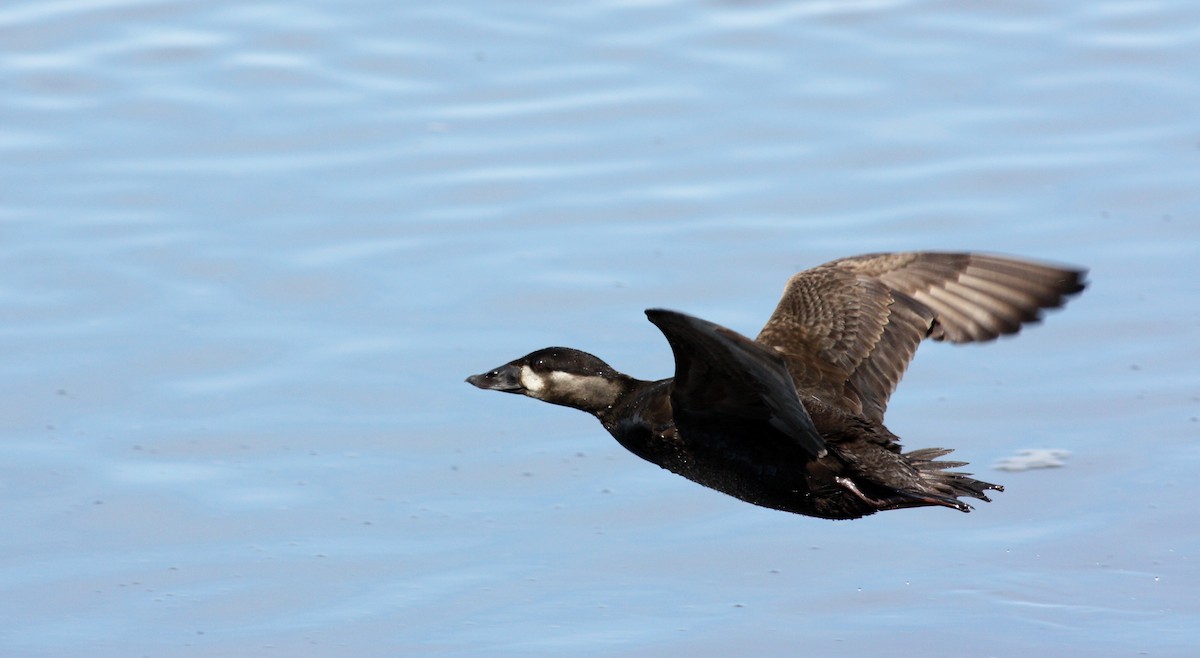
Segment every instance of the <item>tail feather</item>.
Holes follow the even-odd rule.
[[[953,450],[938,448],[926,448],[912,451],[904,454],[906,461],[920,473],[923,480],[929,484],[931,491],[924,494],[939,504],[969,512],[970,506],[956,499],[964,496],[988,502],[992,500],[984,493],[989,490],[1003,491],[1003,486],[971,478],[971,473],[953,472],[945,470],[965,466],[967,462],[943,461],[934,460],[948,454]]]
[[[969,513],[973,508],[958,498],[965,497],[991,502],[986,494],[987,490],[1004,491],[1002,486],[972,478],[971,474],[946,470],[963,466],[966,462],[940,461],[936,459],[953,452],[949,449],[927,448],[901,454],[902,459],[912,470],[907,477],[894,479],[887,483],[869,478],[836,477],[836,483],[876,510],[884,510],[931,506],[941,506]]]

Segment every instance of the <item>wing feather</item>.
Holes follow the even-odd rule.
[[[789,441],[815,459],[826,453],[824,441],[797,394],[785,360],[777,353],[725,327],[681,313],[659,309],[648,309],[645,314],[659,328],[667,339],[675,356],[676,368],[671,399],[676,423],[703,427],[732,419],[739,439],[745,446],[760,442]],[[704,441],[708,433],[695,431],[689,440]]]
[[[1042,311],[1063,305],[1067,297],[1084,289],[1084,270],[986,254],[934,252],[895,252],[843,258],[799,273],[790,278],[777,308],[755,340],[783,354],[799,391],[881,422],[888,401],[922,340],[928,338],[956,343],[981,342],[1016,333],[1026,324],[1040,320]]]

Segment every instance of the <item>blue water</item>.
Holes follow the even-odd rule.
[[[1193,2],[970,3],[881,0],[714,2],[214,2],[9,0],[0,14],[0,436],[0,654],[15,656],[399,656],[1049,655],[1187,656],[1200,644],[1200,525],[1191,484],[1200,465],[1200,6]],[[579,346],[642,378],[670,375],[670,349],[640,311],[654,305],[684,310],[753,335],[792,272],[842,255],[909,248],[996,250],[1091,267],[1091,289],[1021,337],[982,347],[924,346],[892,402],[887,423],[913,448],[945,444],[1006,491],[968,515],[924,508],[839,524],[755,508],[675,477],[628,454],[582,413],[469,388],[462,378],[548,344]],[[1057,469],[994,470],[1025,449],[1067,454]]]

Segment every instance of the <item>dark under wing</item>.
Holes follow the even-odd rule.
[[[671,400],[677,425],[701,427],[716,424],[736,428],[736,434],[748,450],[756,443],[776,441],[781,445],[762,445],[767,451],[778,451],[788,443],[803,450],[811,459],[825,455],[825,444],[796,392],[792,377],[783,358],[769,349],[725,327],[681,313],[659,309],[646,310],[647,317],[665,334],[674,354],[676,367]],[[707,433],[697,433],[688,438],[701,441]]]

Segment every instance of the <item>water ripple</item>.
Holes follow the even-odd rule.
[[[1194,259],[1198,240],[1200,5],[1122,0],[994,3],[811,0],[366,3],[137,0],[14,1],[0,7],[0,288],[3,548],[0,640],[9,654],[36,655],[310,654],[318,647],[353,655],[512,653],[597,655],[710,653],[911,655],[1034,654],[1052,644],[1091,654],[1142,651],[1184,654],[1198,645],[1192,557],[1200,541],[1185,504],[1198,463]],[[981,350],[923,347],[888,415],[910,446],[952,445],[976,465],[994,463],[1023,445],[1053,445],[1071,453],[1070,468],[1010,474],[1005,494],[969,515],[917,509],[834,526],[749,507],[667,476],[626,453],[586,418],[476,392],[462,377],[544,344],[578,344],[643,377],[670,375],[671,354],[637,309],[670,304],[753,333],[794,270],[850,253],[914,247],[989,249],[1073,262],[1093,268],[1092,289],[1040,328]],[[937,622],[938,631],[909,648],[886,639]]]

